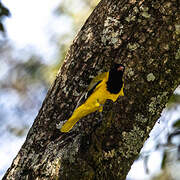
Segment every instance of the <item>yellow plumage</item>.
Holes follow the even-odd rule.
[[[83,117],[87,116],[87,115],[96,111],[102,112],[103,108],[103,105],[106,101],[108,99],[113,100],[111,101],[115,102],[119,96],[124,96],[123,90],[124,84],[122,86],[121,91],[116,94],[110,93],[107,89],[107,83],[109,76],[109,72],[104,72],[106,73],[103,73],[94,78],[89,86],[89,91],[93,86],[93,85],[99,81],[101,81],[95,88],[93,92],[84,103],[76,109],[74,111],[72,115],[64,125],[62,126],[61,131],[62,132],[69,132],[76,123]]]

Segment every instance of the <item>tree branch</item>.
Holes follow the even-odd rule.
[[[92,13],[74,40],[70,48],[54,83],[49,91],[29,133],[23,146],[5,175],[4,179],[81,179],[115,179],[124,180],[132,164],[137,157],[143,145],[155,123],[160,116],[162,111],[173,92],[180,82],[179,76],[180,68],[179,59],[180,61],[180,25],[179,2],[176,0],[161,1],[145,0],[102,0]],[[82,119],[73,129],[70,133],[63,134],[56,128],[56,124],[60,122],[65,122],[71,115],[81,95],[87,87],[90,81],[90,77],[97,75],[99,71],[107,71],[113,62],[123,63],[126,67],[125,76],[125,97],[120,97],[116,103],[107,102],[104,109],[102,118],[98,113],[94,113]]]

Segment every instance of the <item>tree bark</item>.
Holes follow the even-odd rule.
[[[134,161],[137,157],[152,128],[159,117],[169,98],[180,82],[180,11],[179,9],[180,5],[178,0],[162,0],[158,1],[148,0],[102,0],[92,13],[74,40],[67,54],[63,64],[52,86],[49,90],[47,95],[36,119],[27,136],[26,140],[3,179],[60,179],[64,180],[83,179],[113,179],[124,180]],[[68,133],[62,134],[57,127],[58,122],[64,123],[71,115],[82,93],[86,90],[91,78],[101,72],[107,71],[113,62],[122,63],[126,68],[124,76],[125,82],[125,96],[119,98],[116,103],[108,101],[105,105],[102,116],[98,113],[94,113],[80,120],[76,126]]]

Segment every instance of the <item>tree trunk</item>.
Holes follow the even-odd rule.
[[[78,34],[70,48],[54,83],[50,89],[38,114],[27,136],[26,140],[11,166],[6,173],[3,179],[59,179],[64,180],[83,179],[113,179],[124,180],[132,164],[137,157],[152,128],[159,117],[169,98],[180,82],[180,11],[179,9],[180,5],[178,0],[162,0],[158,1],[148,0],[102,0],[92,13]],[[116,103],[108,101],[105,105],[102,116],[97,112],[90,115],[80,120],[72,130],[68,133],[62,134],[57,127],[58,122],[64,123],[71,115],[81,95],[86,89],[90,81],[91,77],[97,75],[99,71],[103,72],[109,70],[110,65],[114,62],[121,63],[126,67],[124,76],[125,80],[125,96],[119,98]]]

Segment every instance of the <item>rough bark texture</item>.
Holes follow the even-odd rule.
[[[5,175],[3,179],[71,179],[69,180],[78,179],[113,179],[124,180],[132,164],[136,158],[155,123],[160,116],[165,105],[175,89],[180,82],[179,76],[180,68],[180,5],[178,0],[162,0],[158,1],[148,0],[102,0],[95,9],[78,34],[70,48],[54,83],[50,89],[35,121],[27,136],[27,139]],[[108,101],[105,106],[102,118],[97,112],[84,118],[76,125],[70,133],[62,134],[57,128],[58,122],[63,122],[69,118],[73,111],[79,98],[89,83],[92,76],[97,75],[99,71],[107,71],[113,62],[123,63],[126,67],[125,76],[125,97],[120,97],[116,103]]]

